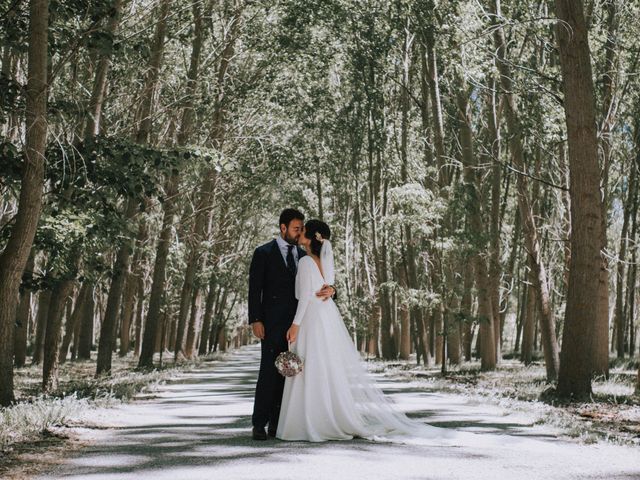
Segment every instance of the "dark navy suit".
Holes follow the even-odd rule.
[[[279,353],[288,350],[286,334],[294,319],[298,301],[295,297],[295,276],[287,267],[277,242],[274,240],[257,248],[254,252],[250,267],[249,278],[249,325],[259,320],[264,324],[265,337],[261,342],[261,364],[255,394],[254,409],[252,419],[253,426],[261,428],[269,424],[270,430],[276,431],[285,379],[277,370],[274,363]],[[297,246],[298,260],[306,254]]]

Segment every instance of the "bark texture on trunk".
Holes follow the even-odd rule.
[[[150,299],[139,362],[140,366],[151,367],[157,333],[159,328],[162,300],[166,279],[166,268],[171,236],[176,210],[176,203],[175,198],[178,192],[180,178],[179,173],[176,169],[167,177],[164,188],[165,194],[165,199],[163,203],[163,223],[156,251]],[[194,32],[189,70],[187,74],[186,104],[182,113],[182,119],[178,136],[178,145],[183,146],[188,142],[195,119],[194,98],[199,72],[204,29],[200,2],[193,2]]]
[[[41,212],[45,164],[45,152],[47,133],[47,76],[49,1],[45,0],[32,0],[30,4],[29,25],[28,68],[26,96],[26,132],[25,161],[22,167],[21,187],[15,221],[5,248],[0,257],[0,405],[7,406],[14,400],[13,361],[14,334],[19,288],[33,242]]]
[[[14,361],[15,367],[23,367],[26,363],[26,357],[28,333],[28,329],[30,321],[31,311],[31,298],[32,296],[30,288],[24,288],[20,294],[20,301],[17,312],[16,323],[16,331],[14,343]],[[33,276],[33,271],[35,264],[35,250],[32,249],[28,259],[23,278],[30,281]]]
[[[214,202],[217,179],[217,172],[213,168],[205,173],[197,195],[196,215],[188,244],[187,264],[181,292],[174,346],[174,359],[177,360],[182,351],[194,286],[197,269],[207,260],[207,252],[201,250],[201,242],[206,242],[210,234],[211,222],[211,213]],[[234,55],[236,43],[238,39],[242,19],[243,7],[239,7],[233,14],[230,20],[224,49],[221,53],[216,82],[216,104],[213,116],[211,136],[213,148],[220,150],[224,142],[225,130],[223,105],[226,99],[226,84],[228,80],[228,70]]]
[[[529,257],[529,261],[534,273],[534,282],[539,311],[546,371],[548,381],[554,381],[557,377],[559,366],[559,358],[558,347],[555,330],[555,320],[552,314],[546,269],[543,263],[540,244],[533,209],[529,195],[528,177],[523,174],[517,174],[518,203],[525,239],[525,248]],[[491,4],[494,26],[494,43],[496,47],[497,64],[500,75],[500,80],[504,93],[504,108],[510,139],[510,146],[512,158],[516,168],[522,172],[527,172],[524,157],[524,150],[523,135],[515,96],[513,91],[511,66],[506,58],[506,42],[503,28],[498,24],[501,17],[500,0],[492,0]]]
[[[564,101],[568,139],[571,207],[571,253],[568,290],[558,386],[558,393],[563,396],[585,397],[591,393],[593,341],[598,319],[598,304],[600,270],[601,222],[600,171],[598,161],[598,149],[595,114],[595,98],[587,31],[582,0],[556,0],[557,32],[563,83]]]
[[[485,371],[496,369],[496,351],[493,308],[491,302],[490,279],[485,257],[487,253],[486,239],[488,234],[483,227],[482,213],[480,209],[481,199],[479,193],[479,180],[476,170],[477,162],[473,147],[473,142],[471,126],[471,111],[469,106],[467,89],[463,85],[460,89],[457,97],[458,117],[465,183],[467,208],[473,246],[472,260],[474,267],[478,298],[478,312],[481,340],[480,348],[481,360],[481,369]]]
[[[109,293],[107,307],[100,334],[96,375],[110,372],[119,312],[126,278],[128,272],[133,241],[129,237],[119,249],[114,267],[112,283]],[[167,0],[162,0],[158,9],[158,18],[151,47],[150,61],[141,96],[140,108],[138,113],[140,122],[135,141],[140,144],[148,143],[152,127],[152,115],[154,94],[159,80],[159,73],[163,60],[167,26],[167,22],[171,2]],[[126,200],[125,218],[132,219],[137,211],[137,201],[132,198]]]

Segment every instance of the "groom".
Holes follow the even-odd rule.
[[[269,424],[268,435],[275,438],[285,380],[275,367],[275,360],[279,353],[288,350],[286,334],[295,316],[297,305],[295,294],[295,278],[299,259],[305,255],[304,250],[297,246],[299,238],[303,231],[304,214],[294,209],[284,209],[281,214],[279,220],[280,235],[275,239],[259,247],[254,251],[249,272],[249,322],[255,336],[261,339],[261,363],[256,387],[252,422],[253,426],[252,437],[256,440],[267,440],[265,425]],[[335,287],[326,285],[315,295],[326,300],[335,294]]]

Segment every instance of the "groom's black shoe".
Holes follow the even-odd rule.
[[[268,436],[272,438],[275,438],[276,436],[277,429],[269,427],[268,430]]]
[[[252,438],[255,440],[265,440],[267,439],[267,435],[264,427],[255,427],[254,425],[252,432]]]

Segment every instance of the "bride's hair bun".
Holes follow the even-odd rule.
[[[317,219],[313,219],[306,222],[305,227],[305,237],[311,240],[311,251],[314,255],[319,256],[322,248],[322,242],[325,240],[329,240],[331,236],[331,232],[329,226],[323,221]]]

